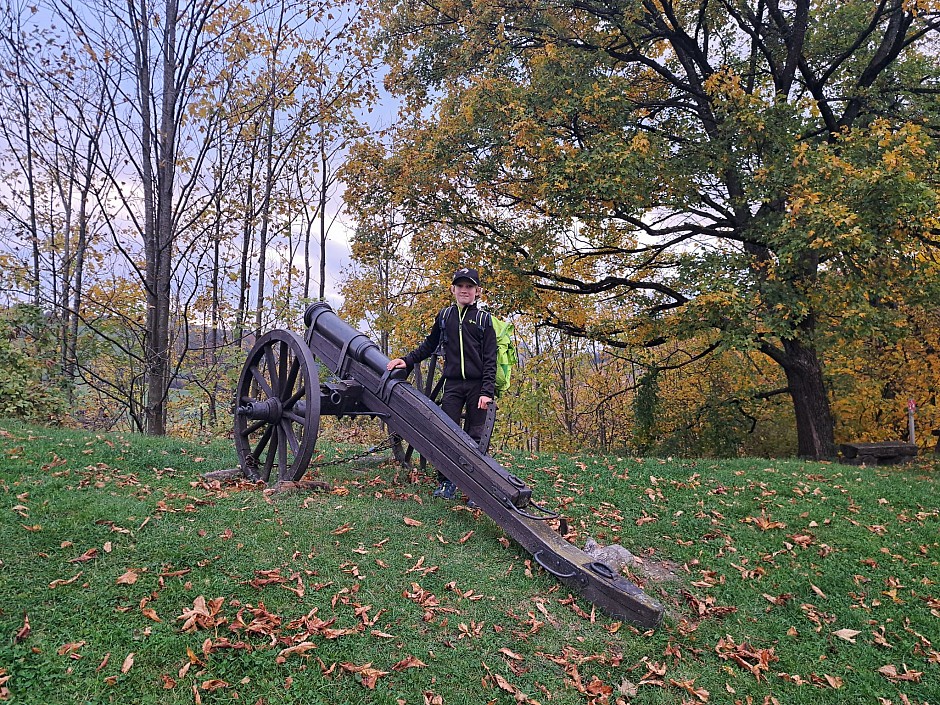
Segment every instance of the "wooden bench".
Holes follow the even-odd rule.
[[[848,443],[840,444],[839,448],[842,455],[841,463],[852,465],[889,465],[910,462],[918,455],[918,445],[897,441],[865,443]]]

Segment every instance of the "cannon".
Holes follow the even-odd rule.
[[[407,381],[406,370],[386,371],[388,359],[371,340],[338,317],[328,303],[318,302],[308,307],[304,316],[306,335],[275,329],[259,338],[246,360],[236,388],[234,438],[242,472],[248,478],[263,481],[300,481],[311,461],[322,414],[341,416],[364,415],[381,418],[390,430],[450,479],[551,575],[612,616],[649,628],[660,624],[664,607],[614,570],[570,543],[548,523],[559,515],[535,502],[531,488],[492,458],[429,398]],[[320,383],[318,364],[330,371],[332,380]]]

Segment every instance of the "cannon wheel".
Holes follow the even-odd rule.
[[[276,481],[297,481],[304,475],[314,450],[320,422],[320,399],[317,367],[312,353],[302,337],[290,331],[273,330],[259,338],[247,359],[238,382],[235,408],[234,441],[243,473],[251,479],[269,482],[273,468],[277,466]]]
[[[432,355],[429,360],[427,376],[425,376],[420,365],[416,366],[414,370],[414,386],[438,405],[442,394],[443,380],[437,365],[438,361],[438,355]],[[410,468],[415,448],[399,437],[395,441],[392,447],[393,456],[398,463]],[[494,402],[488,410],[480,443],[482,453],[488,453],[490,442],[495,425],[496,403]],[[419,456],[419,467],[423,472],[426,468],[427,462],[423,456]]]

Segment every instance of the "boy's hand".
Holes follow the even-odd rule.
[[[391,370],[400,368],[404,368],[407,366],[405,361],[401,358],[396,358],[389,361],[387,365],[387,370],[391,371]]]
[[[491,397],[485,396],[480,396],[478,404],[478,408],[483,409],[487,409],[489,405],[493,400]]]

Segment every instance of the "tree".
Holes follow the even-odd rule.
[[[372,188],[393,191],[396,204],[414,224],[444,222],[475,235],[506,271],[526,276],[536,290],[566,292],[594,298],[595,317],[574,321],[562,309],[542,312],[549,324],[623,349],[656,345],[670,338],[702,343],[700,354],[730,349],[759,351],[783,369],[794,411],[800,456],[819,458],[834,456],[834,425],[824,368],[826,334],[855,317],[885,320],[885,288],[924,296],[939,283],[917,265],[939,245],[937,160],[938,94],[940,17],[934,3],[923,1],[722,0],[715,2],[632,0],[567,0],[527,3],[481,0],[441,5],[403,0],[378,0],[391,84],[408,110],[385,158],[371,163]]]
[[[359,102],[372,93],[372,53],[360,40],[363,17],[359,8],[340,0],[264,0],[227,3],[216,0],[98,0],[82,3],[54,0],[46,5],[12,2],[0,8],[0,72],[8,79],[0,82],[0,239],[0,285],[9,304],[31,300],[61,333],[60,368],[86,402],[108,405],[108,420],[159,435],[196,399],[210,398],[205,407],[211,424],[238,351],[227,356],[224,346],[240,347],[245,324],[296,323],[301,289],[309,296],[310,282],[295,287],[301,263],[311,278],[312,230],[319,225],[320,267],[331,220],[326,205],[334,193],[345,140],[356,131]],[[188,395],[187,384],[202,390]]]

